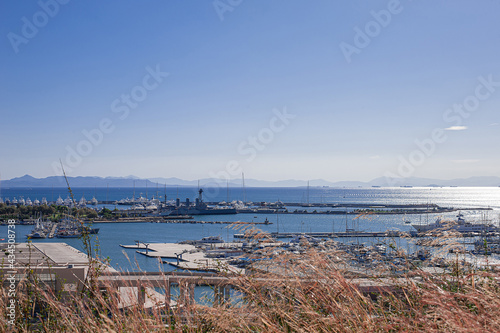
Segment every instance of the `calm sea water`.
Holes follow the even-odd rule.
[[[462,208],[469,207],[490,207],[500,209],[500,187],[415,188],[309,188],[249,188],[244,189],[231,187],[228,191],[224,186],[220,188],[205,188],[204,197],[205,201],[221,201],[244,200],[257,202],[262,201],[276,201],[306,203],[342,203],[347,202],[351,203],[400,204],[421,204],[432,203],[444,206],[450,206]],[[88,201],[94,196],[100,201],[113,201],[134,196],[158,196],[162,198],[166,195],[169,200],[179,197],[182,201],[186,198],[193,200],[197,195],[198,189],[194,187],[171,187],[163,188],[157,188],[98,188],[72,188],[74,195],[77,202],[83,195]],[[60,196],[64,199],[69,195],[68,190],[62,187],[46,188],[1,188],[0,197],[13,199],[21,197],[41,200],[43,196],[50,201],[54,201]]]
[[[344,189],[328,188],[248,188],[244,191],[240,188],[230,188],[228,193],[225,188],[217,189],[206,189],[204,198],[208,201],[246,200],[255,202],[266,201],[333,203],[416,204],[430,203],[461,208],[493,208],[486,214],[498,224],[500,209],[500,188],[488,188],[348,188]],[[101,229],[95,240],[103,257],[109,257],[114,268],[126,270],[136,270],[157,271],[159,268],[169,272],[173,268],[167,264],[158,264],[157,260],[137,254],[135,250],[122,249],[119,244],[134,244],[135,240],[149,243],[160,242],[174,242],[199,239],[205,236],[220,236],[229,241],[233,240],[233,235],[240,232],[227,225],[205,224],[128,223],[94,224]],[[411,230],[411,226],[404,223],[402,215],[385,215],[373,216],[369,219],[346,215],[239,214],[222,216],[197,216],[195,220],[210,221],[227,221],[262,222],[267,218],[274,224],[268,225],[259,225],[260,230],[272,232],[318,232],[345,231],[346,227],[362,231]],[[45,196],[49,201],[55,200],[60,196],[64,199],[69,194],[66,188],[3,188],[0,197],[13,199],[21,197],[40,200]],[[119,200],[133,195],[134,188],[74,188],[75,200],[85,196],[87,200],[94,196],[99,200]],[[150,198],[157,193],[163,197],[166,193],[168,200],[180,197],[182,201],[187,197],[193,201],[197,194],[197,188],[187,187],[171,188],[165,189],[135,188],[136,197],[141,194]],[[416,223],[436,220],[437,214],[409,215],[405,217]],[[19,242],[27,241],[25,235],[31,231],[32,226],[16,226],[16,236]],[[477,210],[468,210],[463,212],[468,220],[481,220],[484,212]],[[66,243],[78,249],[83,250],[80,239],[63,239]],[[7,238],[7,228],[0,225],[0,238]],[[347,239],[344,241],[377,242],[373,239]],[[33,241],[40,242],[62,242],[56,238]],[[402,240],[394,240],[401,246],[410,246]],[[445,218],[454,218],[456,213],[443,214]]]

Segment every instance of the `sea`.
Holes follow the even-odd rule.
[[[479,222],[485,220],[489,220],[498,225],[500,214],[500,187],[441,187],[385,188],[339,188],[323,187],[263,188],[212,187],[204,188],[203,199],[209,202],[230,202],[236,200],[248,202],[280,202],[297,204],[314,203],[341,203],[381,205],[386,204],[434,204],[444,207],[453,207],[461,210],[467,220]],[[231,225],[223,224],[123,223],[95,223],[93,227],[100,228],[98,235],[93,236],[92,244],[102,258],[107,258],[113,268],[124,271],[173,271],[173,267],[156,259],[146,257],[137,253],[135,249],[123,249],[120,244],[131,245],[138,241],[146,243],[166,243],[200,239],[207,236],[220,236],[227,241],[233,241],[234,234],[242,232]],[[263,231],[270,232],[343,232],[346,228],[369,232],[392,230],[410,231],[413,227],[404,220],[409,220],[413,223],[422,223],[433,222],[437,217],[456,219],[457,212],[443,214],[373,215],[360,217],[353,214],[249,214],[194,216],[197,221],[264,222],[267,218],[272,224],[255,226]],[[94,197],[100,201],[113,202],[121,199],[141,196],[151,198],[156,197],[163,201],[179,198],[183,201],[188,197],[192,202],[198,195],[198,187],[178,187],[169,186],[153,188],[71,188],[76,202],[84,196],[88,201]],[[3,199],[28,198],[32,200],[45,198],[52,202],[60,198],[64,199],[69,195],[68,188],[55,187],[43,188],[2,188],[0,194]],[[369,238],[347,239],[342,242],[374,243],[382,241],[395,242],[396,246],[414,250],[413,245],[404,239],[383,240]],[[64,242],[82,251],[84,250],[81,240],[72,238],[62,239],[49,239],[31,240],[35,242]],[[34,226],[16,224],[16,241],[21,242],[27,241],[26,236]],[[7,226],[0,226],[0,239],[7,240]],[[108,204],[97,207],[103,207],[123,209],[128,207],[114,204]],[[289,210],[305,208],[291,206]],[[481,210],[488,207],[492,210]],[[320,208],[307,208],[311,210]]]

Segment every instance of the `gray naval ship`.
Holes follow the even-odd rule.
[[[177,197],[176,201],[175,206],[168,207],[171,211],[169,215],[171,216],[182,215],[216,215],[235,214],[237,213],[236,208],[232,207],[209,206],[204,202],[202,197],[203,189],[199,189],[198,194],[194,204],[190,202],[188,197],[185,202],[181,203]]]

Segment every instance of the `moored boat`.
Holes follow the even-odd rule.
[[[500,228],[489,223],[476,223],[466,222],[462,213],[458,213],[456,221],[444,220],[439,218],[433,223],[424,225],[416,224],[411,224],[419,233],[423,233],[435,231],[456,231],[462,233],[489,233],[500,232]]]

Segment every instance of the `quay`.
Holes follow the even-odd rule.
[[[92,222],[93,224],[104,223],[142,223],[146,222],[151,223],[161,223],[184,224],[225,224],[230,225],[234,224],[251,225],[268,225],[273,223],[268,221],[260,222],[254,222],[232,221],[205,221],[182,219],[184,220],[172,219],[150,218],[135,218],[133,219],[124,219],[108,220],[104,220],[84,221],[87,222]]]
[[[460,210],[459,209],[451,208],[441,208],[434,210],[390,210],[384,211],[378,209],[385,209],[381,207],[373,207],[375,208],[363,209],[357,209],[353,211],[332,210],[320,211],[293,210],[293,211],[286,210],[272,211],[273,212],[267,211],[263,212],[257,209],[250,211],[238,211],[238,213],[245,213],[249,212],[258,214],[259,213],[289,214],[314,215],[358,215],[362,214],[385,215],[417,214],[434,213],[448,213]]]
[[[301,233],[297,232],[292,232],[288,233],[284,232],[279,233],[275,232],[270,233],[270,236],[277,239],[282,238],[294,238],[303,236],[317,238],[326,238],[365,237],[408,237],[413,235],[414,233],[405,232],[399,231],[371,232],[363,232],[349,231],[347,232],[305,232]]]
[[[449,207],[442,207],[436,204],[399,204],[367,203],[325,203],[281,202],[274,203],[266,202],[255,202],[253,207],[237,208],[235,213],[277,214],[323,214],[327,215],[346,214],[359,214],[363,213],[384,214],[412,214],[435,213],[443,213],[454,212],[460,210],[492,210],[492,208],[478,207],[461,208]],[[309,211],[305,208],[331,208],[337,210],[331,210]],[[115,201],[99,201],[98,204],[112,205],[118,203]],[[209,205],[216,206],[220,204],[219,202],[205,202]],[[288,207],[297,207],[302,209],[289,210]],[[348,208],[355,209],[352,211],[341,210],[342,208],[346,209]],[[175,215],[168,218],[175,218]]]
[[[135,245],[120,245],[120,247],[128,249],[136,249],[139,254],[152,258],[157,258],[163,262],[177,268],[192,271],[204,271],[219,272],[222,268],[226,269],[230,272],[240,274],[244,274],[245,270],[229,264],[227,259],[221,258],[207,258],[204,251],[191,244],[163,243],[147,243],[136,241]],[[203,245],[214,247],[231,246],[231,244],[224,243],[208,244],[209,243]],[[163,259],[172,259],[176,262],[167,261],[163,261]],[[234,242],[232,245],[235,246]]]
[[[282,203],[283,206],[302,207],[320,207],[343,208],[368,208],[375,207],[380,208],[409,209],[418,208],[416,209],[436,208],[440,208],[440,206],[433,204],[378,204],[356,203],[315,203],[293,202]],[[117,204],[117,201],[98,201],[98,204],[103,205],[113,205]],[[215,201],[210,201],[206,204],[215,206],[220,203]],[[256,202],[256,204],[260,204],[264,207],[269,203],[263,202]],[[55,203],[54,201],[49,203]]]
[[[55,234],[57,229],[57,225],[59,224],[55,223],[54,223],[48,236],[48,238],[53,238]]]
[[[439,236],[440,231],[435,233],[427,232],[420,233],[414,230],[407,231],[388,230],[384,232],[359,232],[355,231],[339,232],[292,232],[288,233],[284,232],[279,233],[275,232],[268,233],[268,235],[275,239],[286,238],[296,238],[302,236],[316,238],[358,238],[366,237],[381,238],[388,237],[392,238],[403,237],[407,238],[410,237],[432,237]],[[465,238],[470,238],[480,236],[478,233],[460,233],[458,237]],[[241,239],[252,238],[252,236],[247,237],[243,234],[235,234],[233,238]],[[490,232],[486,235],[493,236],[498,236],[499,234],[495,232]]]

